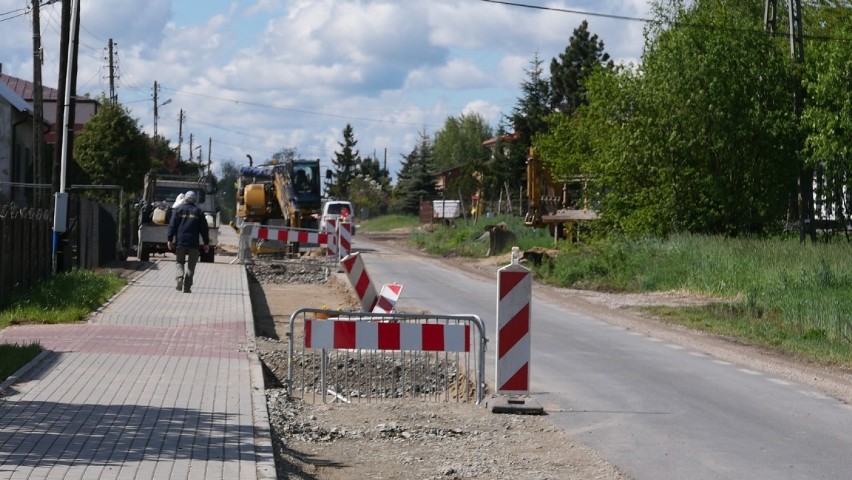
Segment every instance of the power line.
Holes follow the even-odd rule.
[[[7,17],[5,18],[0,18],[0,22],[4,22],[16,18],[27,15],[31,12],[32,8],[29,4],[28,6],[21,8],[0,13],[0,17]],[[58,2],[60,0],[48,0],[39,4],[40,8],[41,7],[53,4]]]
[[[752,34],[769,35],[786,38],[788,37],[788,33],[782,32],[767,32],[761,28],[761,30],[732,27],[685,22],[671,21],[662,21],[649,18],[618,15],[578,10],[553,7],[549,7],[497,0],[481,0],[482,2],[529,9],[581,15],[593,17],[598,17],[626,21],[631,21],[657,25],[669,24],[670,26],[693,28],[715,31],[723,31],[731,33],[743,33]],[[808,40],[831,41],[852,42],[852,38],[838,37],[827,35],[804,34],[803,38]]]
[[[327,117],[378,123],[407,126],[439,128],[438,126],[429,124],[415,123],[381,119],[345,115],[282,107],[256,102],[224,98],[182,90],[171,89],[164,87],[165,90],[170,90],[174,92],[178,95],[184,95],[210,99],[220,101],[247,105],[262,108],[288,112]]]
[[[618,15],[596,12],[592,12],[570,9],[532,5],[512,2],[493,0],[480,0],[489,3],[504,5],[532,9],[584,15],[588,16],[630,21],[644,22],[646,23],[655,21],[644,18]]]

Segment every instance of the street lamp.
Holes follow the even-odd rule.
[[[154,133],[155,137],[157,136],[158,132],[158,107],[160,107],[168,104],[172,102],[172,98],[170,98],[158,105],[155,100],[154,107]]]

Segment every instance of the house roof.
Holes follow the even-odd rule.
[[[493,147],[498,141],[508,142],[512,142],[518,139],[520,135],[517,133],[512,133],[508,134],[505,134],[501,136],[496,136],[488,139],[481,143],[484,147],[489,148]]]
[[[0,98],[4,99],[20,112],[26,112],[33,115],[33,108],[15,91],[4,83],[0,81]]]
[[[22,79],[5,74],[0,73],[0,84],[4,84],[15,92],[15,93],[26,101],[33,101],[33,83]],[[43,86],[42,89],[42,98],[46,101],[56,101],[58,92],[56,89]]]

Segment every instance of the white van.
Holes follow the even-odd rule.
[[[328,200],[323,206],[322,214],[320,218],[319,229],[322,232],[328,232],[328,220],[331,219],[338,220],[342,217],[347,218],[352,225],[352,234],[355,235],[355,224],[354,215],[355,211],[351,202],[334,200]]]

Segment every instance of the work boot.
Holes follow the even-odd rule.
[[[181,291],[182,290],[184,285],[184,281],[183,277],[178,277],[176,280],[176,289],[177,291]]]

